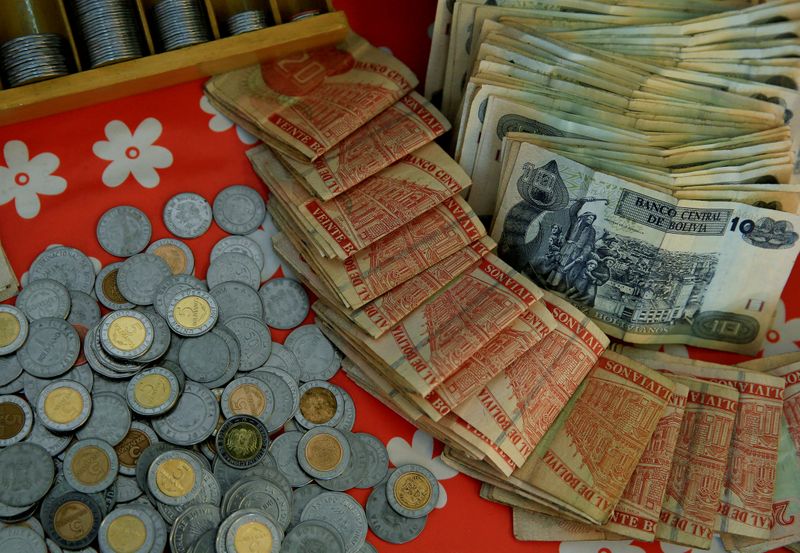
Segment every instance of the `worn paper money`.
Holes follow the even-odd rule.
[[[2,301],[16,295],[19,290],[19,283],[15,274],[0,243],[0,301]]]

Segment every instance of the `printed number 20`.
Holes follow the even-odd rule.
[[[741,233],[745,235],[749,235],[755,228],[755,224],[752,220],[746,219],[740,222],[740,217],[736,217],[731,220],[731,231],[737,231],[737,226]]]

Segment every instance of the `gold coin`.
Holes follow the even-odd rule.
[[[238,528],[234,537],[234,547],[237,553],[271,553],[273,545],[273,541],[272,534],[266,526],[257,522],[247,522]]]
[[[420,473],[411,471],[400,476],[395,483],[394,488],[394,495],[400,505],[407,509],[414,510],[422,508],[430,501],[433,490],[427,478]]]
[[[103,291],[106,297],[113,302],[119,304],[124,304],[128,302],[118,289],[117,280],[118,269],[113,270],[108,272],[104,278],[102,284]]]
[[[54,526],[57,533],[66,541],[78,541],[84,539],[91,531],[95,522],[90,508],[84,503],[77,501],[68,501],[58,507],[54,515]]]
[[[205,299],[197,296],[188,296],[179,300],[173,309],[173,315],[176,321],[182,326],[190,329],[199,328],[208,321],[211,316],[211,307]]]
[[[145,543],[147,536],[147,531],[143,522],[138,518],[132,515],[123,515],[109,523],[106,537],[109,544],[115,553],[134,553]]]
[[[231,392],[228,402],[231,411],[235,414],[245,414],[257,417],[263,414],[267,406],[267,399],[263,391],[253,384],[243,384],[238,386]]]
[[[21,406],[11,402],[5,402],[0,404],[0,440],[7,440],[19,434],[25,423],[25,414]]]
[[[164,260],[169,267],[171,272],[173,275],[182,274],[186,269],[188,262],[186,255],[179,247],[171,244],[162,244],[156,248],[151,252]]]
[[[71,464],[71,470],[77,480],[82,484],[88,486],[97,485],[106,478],[110,469],[111,462],[106,453],[101,449],[95,446],[88,446],[82,448],[76,452]]]
[[[146,338],[146,327],[141,321],[134,317],[128,316],[122,316],[112,321],[108,328],[108,338],[114,347],[123,351],[131,351],[141,346],[144,342]]]
[[[337,401],[335,396],[330,390],[320,387],[314,387],[306,391],[300,399],[300,410],[304,418],[310,422],[316,424],[324,424],[333,418],[337,410]]]
[[[63,387],[50,390],[44,402],[44,409],[45,413],[49,419],[58,424],[66,424],[75,420],[82,413],[84,406],[84,401],[79,392],[73,388],[67,387]]]
[[[224,443],[226,452],[231,455],[234,459],[241,460],[245,460],[253,458],[261,449],[263,445],[263,440],[259,431],[254,425],[244,422],[233,426],[225,432]]]
[[[114,447],[117,454],[120,465],[127,467],[135,467],[137,460],[145,449],[151,445],[150,439],[148,435],[140,430],[132,428],[121,442]]]
[[[159,465],[156,474],[156,484],[161,492],[170,497],[182,497],[188,494],[194,487],[196,480],[195,471],[188,462],[182,459],[176,458],[166,460]]]
[[[306,445],[305,450],[305,455],[309,465],[316,470],[323,472],[329,471],[333,469],[341,462],[343,455],[343,448],[337,439],[329,434],[318,434],[310,439]]]
[[[140,379],[137,383],[134,390],[134,398],[141,406],[147,409],[155,408],[161,406],[169,399],[172,389],[169,381],[165,376],[158,374],[148,374]]]
[[[21,329],[20,324],[16,317],[7,312],[0,312],[0,347],[4,347],[8,346],[16,340],[20,333]]]

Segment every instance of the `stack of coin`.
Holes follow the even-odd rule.
[[[265,28],[267,27],[266,13],[262,10],[246,10],[231,15],[227,20],[228,30],[230,35],[237,35]]]
[[[56,77],[67,75],[69,71],[65,50],[65,41],[60,35],[53,33],[43,33],[20,36],[5,42],[0,46],[0,61],[6,83],[10,87],[15,87]]]
[[[160,0],[155,6],[154,11],[161,41],[166,52],[209,41],[210,37],[207,20],[199,0]]]
[[[137,16],[133,2],[129,0],[75,0],[75,5],[82,33],[86,43],[92,68],[107,65],[141,57],[143,52],[139,37]]]

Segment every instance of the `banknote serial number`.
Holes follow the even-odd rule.
[[[734,210],[728,209],[688,208],[676,206],[629,190],[623,190],[615,210],[615,214],[631,221],[673,234],[697,235],[702,236],[721,236],[728,230]],[[746,233],[745,226],[753,221],[740,222],[736,219],[736,226],[731,230],[739,230]]]

